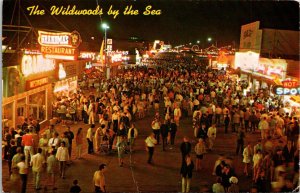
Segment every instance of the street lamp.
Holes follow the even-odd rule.
[[[197,44],[201,43],[199,42],[201,41],[197,40]]]
[[[213,41],[212,40],[212,38],[210,37],[206,40],[209,42]]]
[[[105,65],[107,69],[106,74],[107,79],[111,78],[110,77],[110,70],[108,65],[107,64],[107,29],[109,29],[109,27],[106,23],[102,23],[101,27],[104,29],[104,42],[105,58]]]

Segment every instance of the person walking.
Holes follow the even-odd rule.
[[[119,140],[116,145],[118,153],[119,166],[122,167],[123,167],[123,160],[126,147],[127,143],[126,145],[125,137],[123,135],[120,139],[119,137]]]
[[[185,136],[183,139],[183,141],[180,146],[180,148],[182,156],[182,163],[184,163],[184,161],[187,155],[190,154],[191,150],[191,143],[190,143],[188,138]]]
[[[244,145],[244,141],[245,135],[244,130],[243,128],[239,128],[238,131],[237,138],[237,142],[236,155],[239,155],[240,152],[242,154],[243,153]]]
[[[57,132],[54,132],[53,135],[53,137],[49,139],[48,144],[48,151],[49,153],[53,151],[54,151],[56,152],[58,147],[59,147],[60,142],[59,135]]]
[[[266,117],[262,117],[264,118],[259,122],[258,127],[261,132],[261,139],[263,140],[267,139],[268,135],[269,127],[269,122],[268,124],[267,119]]]
[[[157,141],[154,136],[154,133],[151,133],[153,134],[149,134],[151,135],[147,137],[145,141],[146,146],[146,150],[148,153],[148,159],[147,163],[150,164],[152,164],[152,159],[154,152],[154,148],[157,143]]]
[[[72,150],[72,143],[74,138],[74,134],[71,130],[70,126],[67,126],[67,131],[65,132],[65,136],[67,137],[69,145],[68,147],[69,155],[69,156],[71,160]]]
[[[100,170],[95,171],[93,178],[93,181],[95,189],[95,193],[104,193],[106,192],[105,175],[104,175],[106,168],[106,164],[100,164],[99,169]]]
[[[190,184],[192,176],[192,173],[194,168],[194,164],[189,154],[187,154],[183,163],[181,167],[181,171],[180,172],[182,180],[182,193],[185,193],[190,191]]]
[[[38,148],[38,150],[37,154],[33,155],[31,160],[30,165],[32,166],[33,180],[33,184],[35,185],[35,189],[38,190],[42,189],[41,188],[40,186],[41,174],[43,170],[43,167],[46,162],[45,163],[45,158],[42,154],[42,149],[40,148]]]
[[[174,123],[174,119],[171,119],[170,129],[169,127],[170,131],[169,130],[170,135],[170,141],[169,139],[171,146],[173,146],[175,142],[175,140],[177,130],[177,126],[175,122]],[[173,148],[171,147],[170,147],[171,150]]]
[[[46,158],[48,151],[48,141],[46,133],[43,133],[42,136],[43,137],[39,139],[39,148],[43,149],[42,150],[42,155]]]
[[[225,133],[228,133],[228,128],[230,123],[230,119],[228,114],[226,114],[224,119],[224,123],[225,127],[224,125],[225,131]]]
[[[65,179],[65,173],[66,163],[69,159],[69,156],[68,149],[65,145],[65,144],[64,140],[62,143],[61,141],[61,145],[58,149],[56,154],[56,158],[59,162],[59,164],[60,174],[61,178]]]
[[[154,133],[154,136],[157,141],[157,144],[159,144],[160,138],[160,122],[158,118],[159,117],[155,117],[155,118],[152,122],[151,124],[153,133]]]
[[[47,180],[48,184],[46,184],[52,186],[52,190],[56,190],[57,188],[55,186],[55,175],[57,172],[57,160],[55,156],[55,151],[52,151],[51,150],[50,155],[47,159]]]
[[[17,166],[19,169],[19,173],[21,178],[22,184],[21,189],[21,193],[26,193],[27,184],[28,174],[28,167],[25,162],[25,155],[23,155],[21,156],[21,160],[17,165]]]
[[[129,128],[127,137],[129,142],[130,152],[132,153],[134,149],[134,144],[136,137],[137,139],[138,134],[138,130],[136,129],[134,124],[132,123],[130,128]]]
[[[251,161],[252,154],[252,150],[249,142],[248,145],[244,148],[243,152],[243,156],[244,170],[244,174],[247,176],[249,176],[248,169],[250,165]]]
[[[79,128],[76,135],[75,139],[76,143],[76,159],[80,159],[82,158],[81,155],[82,150],[83,138],[82,128]]]
[[[164,152],[165,150],[165,148],[167,144],[167,139],[169,131],[169,129],[166,119],[163,124],[161,126],[160,131],[162,138],[162,148]]]
[[[207,133],[207,134],[209,142],[209,145],[208,150],[211,151],[213,147],[215,139],[216,139],[216,134],[217,130],[216,128],[216,124],[212,124],[211,128],[210,126]]]
[[[33,155],[34,153],[34,146],[36,142],[34,140],[33,136],[30,132],[29,129],[27,129],[25,130],[26,134],[22,136],[22,143],[24,146],[25,163],[28,168],[29,158],[30,155],[30,159]]]
[[[199,138],[198,142],[195,147],[196,159],[196,171],[200,170],[202,169],[201,164],[201,162],[205,153],[206,153],[206,149],[203,139]]]
[[[92,154],[94,152],[93,143],[93,130],[95,126],[96,125],[92,124],[87,131],[87,135],[86,136],[88,144],[88,154]]]

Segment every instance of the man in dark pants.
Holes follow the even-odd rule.
[[[156,116],[155,118],[152,122],[151,127],[152,125],[152,130],[154,134],[155,138],[156,139],[158,144],[159,144],[160,134],[160,122],[158,118]]]
[[[177,130],[177,126],[173,119],[171,119],[171,122],[169,130],[170,128],[170,143],[173,147],[175,140],[175,138]],[[170,150],[172,148],[171,146]]]
[[[165,151],[165,147],[167,144],[167,140],[169,129],[169,127],[166,120],[165,120],[163,124],[161,126],[160,130],[162,138],[162,145],[163,151]]]
[[[148,162],[146,163],[150,164],[152,163],[152,159],[154,151],[154,148],[157,143],[157,140],[155,138],[153,132],[151,135],[147,137],[145,141],[146,147],[146,151],[148,151]]]
[[[244,146],[244,141],[245,135],[244,130],[243,128],[239,128],[238,134],[237,137],[237,142],[236,155],[240,154],[239,153],[243,154]]]
[[[93,123],[89,128],[87,132],[86,139],[87,137],[88,147],[88,154],[92,154],[94,152],[93,147],[93,129],[95,126]]]
[[[70,126],[67,126],[67,132],[66,130],[65,135],[68,139],[69,145],[68,149],[69,153],[69,157],[71,158],[72,150],[72,141],[74,138],[74,134],[71,130]]]
[[[191,150],[191,144],[186,136],[183,138],[183,142],[181,144],[180,148],[182,155],[182,162],[184,162],[186,155],[190,154]]]
[[[224,121],[225,127],[225,133],[229,132],[228,131],[229,123],[230,123],[230,119],[228,115],[228,113],[225,117]]]

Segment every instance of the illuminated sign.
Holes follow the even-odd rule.
[[[39,33],[38,41],[41,46],[41,53],[47,58],[59,59],[68,60],[74,60],[77,58],[78,52],[78,47],[81,42],[81,38],[79,33],[76,31],[71,32],[73,33],[65,33],[67,32],[59,33],[48,32],[42,31],[37,32]]]
[[[72,33],[63,32],[61,33],[57,33],[42,31],[38,31],[39,36],[38,39],[39,44],[43,46],[53,46],[60,47],[58,46],[65,47],[74,47],[74,48],[78,47],[81,42],[81,38],[79,33],[77,31],[73,31]]]
[[[281,86],[275,86],[273,89],[274,94],[279,95],[299,95],[300,93],[300,89],[299,85],[297,88],[285,88]]]
[[[55,62],[54,60],[45,58],[41,55],[23,55],[21,65],[21,69],[24,76],[28,76],[32,74],[35,74],[44,72],[51,71],[55,69]]]
[[[59,69],[58,76],[59,74],[59,79],[63,79],[66,78],[66,72],[63,66],[64,65],[60,63],[59,65]]]
[[[27,81],[26,86],[27,86],[27,90],[31,89],[47,84],[49,81],[48,77],[45,77],[40,79],[29,81]]]
[[[298,86],[298,82],[296,81],[282,81],[282,83],[283,87],[288,88],[294,88]]]
[[[277,95],[299,95],[300,93],[300,87],[297,81],[282,81],[282,86],[277,86],[273,87],[273,92]]]
[[[243,70],[253,71],[253,70],[258,68],[259,64],[259,54],[254,52],[250,52],[250,51],[248,52],[236,52],[235,55],[235,68],[238,69],[236,68],[240,67],[242,71]]]
[[[80,52],[80,58],[89,59],[95,60],[96,58],[96,53],[94,52]]]

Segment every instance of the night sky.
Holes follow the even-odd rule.
[[[137,0],[133,1],[125,0],[21,0],[22,10],[27,16],[32,26],[36,28],[43,28],[62,31],[70,31],[77,30],[81,35],[84,41],[93,36],[100,41],[104,31],[99,28],[101,20],[109,24],[110,28],[108,32],[108,36],[116,39],[127,39],[133,35],[141,39],[152,41],[156,39],[163,40],[175,45],[192,42],[195,43],[198,39],[203,43],[209,37],[218,41],[219,46],[235,43],[237,46],[239,42],[241,25],[256,21],[261,21],[260,28],[271,28],[291,30],[299,30],[299,4],[295,1],[217,1],[175,0]],[[55,18],[46,11],[46,16],[29,16],[26,10],[27,6],[38,5],[48,11],[52,5],[77,5],[78,9],[95,9],[98,3],[103,8],[104,14],[101,16],[55,16]],[[15,0],[4,0],[3,5],[3,24],[10,24]],[[163,13],[159,16],[144,16],[142,13],[147,5],[152,5],[154,9],[160,9]],[[141,12],[138,16],[124,16],[122,12],[127,5],[132,5]],[[116,19],[106,13],[110,5],[121,12]],[[27,22],[25,17],[21,14],[21,25],[31,25]],[[17,24],[17,10],[14,17],[14,24]]]

